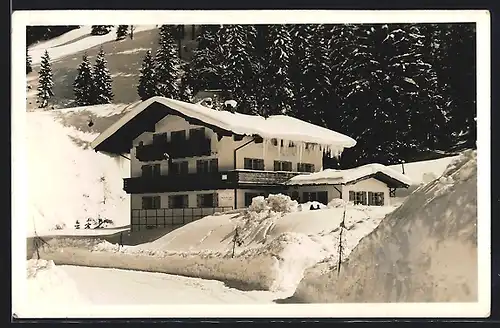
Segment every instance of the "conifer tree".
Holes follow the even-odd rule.
[[[172,36],[172,26],[162,25],[160,28],[160,35],[159,46],[156,53],[156,63],[157,85],[157,93],[162,96],[175,99],[179,97],[179,82],[180,74],[179,69],[180,61],[178,55],[177,46]]]
[[[284,25],[273,25],[268,27],[267,33],[267,48],[265,52],[267,57],[267,62],[262,74],[261,105],[265,115],[288,114],[293,114],[292,111],[294,103],[294,99],[292,83],[290,77],[290,58],[294,55],[292,45],[290,34],[288,27]]]
[[[26,74],[28,74],[32,72],[32,59],[29,53],[28,52],[28,48],[26,48]]]
[[[102,46],[97,56],[93,71],[94,75],[93,76],[94,83],[93,84],[93,97],[92,95],[93,104],[104,104],[111,103],[113,98],[112,86],[112,82],[111,75],[107,67],[107,62]]]
[[[78,73],[76,78],[73,84],[73,88],[76,100],[76,103],[80,106],[85,106],[94,104],[93,95],[93,87],[94,79],[92,67],[88,58],[86,52],[82,57],[82,61],[78,68]]]
[[[155,63],[150,50],[148,50],[143,60],[142,66],[140,72],[139,82],[137,90],[141,100],[146,100],[156,95],[157,90],[156,87],[157,83],[156,78],[156,74]]]
[[[116,34],[116,40],[122,40],[126,38],[128,34],[128,25],[120,25],[117,27]]]
[[[218,35],[219,43],[222,47],[222,55],[223,81],[226,88],[231,92],[238,104],[237,110],[244,113],[258,113],[259,109],[257,105],[257,94],[259,90],[261,80],[259,75],[260,67],[260,63],[255,53],[256,33],[255,27],[251,25],[226,25],[220,29]]]
[[[194,94],[205,89],[219,89],[223,88],[222,78],[221,55],[221,49],[217,37],[217,31],[221,28],[217,25],[201,25],[201,32],[197,39],[198,46],[193,52],[193,57],[186,67],[186,72],[184,78],[185,85],[191,89]]]
[[[103,35],[108,34],[111,30],[113,26],[111,25],[92,25],[91,28],[91,35]]]
[[[303,58],[298,64],[302,70],[301,79],[301,83],[297,97],[302,110],[302,117],[308,121],[322,126],[326,126],[327,122],[326,118],[331,108],[332,85],[330,79],[330,74],[329,53],[326,40],[324,39],[325,29],[325,25],[319,25],[307,28],[311,33],[311,37],[303,49]]]
[[[53,77],[49,55],[47,51],[45,51],[41,59],[39,74],[39,83],[37,91],[37,95],[39,106],[42,108],[48,106],[48,101],[54,94],[52,89],[54,84]]]

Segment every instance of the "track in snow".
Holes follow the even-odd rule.
[[[165,304],[252,304],[272,303],[276,299],[282,298],[284,295],[267,291],[243,291],[228,287],[219,281],[185,277],[167,274],[92,267],[70,266],[59,266],[76,284],[79,293],[94,305]]]

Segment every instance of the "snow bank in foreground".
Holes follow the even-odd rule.
[[[82,229],[88,218],[99,218],[112,220],[115,227],[129,225],[129,198],[122,189],[122,177],[129,175],[129,162],[121,157],[112,157],[99,153],[94,152],[88,145],[96,133],[83,132],[70,124],[63,126],[57,115],[68,117],[64,112],[52,111],[26,113],[27,121],[28,188],[29,194],[27,225],[28,235],[33,235],[35,231],[40,235],[50,233],[52,229],[73,230],[77,219]]]
[[[349,257],[340,267],[340,276],[337,272],[337,259],[326,261],[307,270],[292,299],[301,302],[477,302],[478,291],[477,236],[477,163],[475,151],[467,151],[449,165],[441,178],[421,187],[411,194],[404,204],[384,219],[376,229],[362,240]],[[351,245],[356,243],[347,238]]]
[[[120,268],[169,273],[225,281],[249,286],[256,289],[263,289],[275,291],[293,291],[302,277],[305,269],[326,258],[334,258],[338,252],[339,227],[345,212],[345,224],[347,228],[343,233],[350,239],[348,247],[352,248],[364,236],[376,227],[384,215],[394,210],[394,207],[384,207],[348,206],[310,211],[298,211],[299,206],[287,196],[279,195],[272,195],[268,198],[256,197],[249,209],[243,213],[237,213],[209,216],[181,227],[152,242],[136,246],[123,247],[105,242],[85,246],[82,240],[66,239],[54,239],[50,241],[51,247],[43,251],[43,257],[53,259],[57,263]]]
[[[88,300],[79,293],[74,281],[60,268],[56,266],[53,261],[39,260],[27,260],[27,300],[26,304],[28,312],[33,307],[37,307],[37,311],[41,311],[44,307],[85,305]]]

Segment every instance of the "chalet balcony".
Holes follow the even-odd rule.
[[[285,181],[301,173],[295,172],[254,171],[250,170],[232,170],[232,171],[208,173],[185,174],[171,175],[163,175],[151,177],[137,177],[124,179],[124,191],[130,194],[143,193],[152,193],[182,191],[207,190],[243,188],[271,188],[281,187]]]
[[[198,156],[211,156],[211,141],[208,137],[196,140],[189,140],[173,142],[154,142],[151,144],[139,146],[136,147],[136,158],[140,161],[145,162],[149,161],[162,160],[166,159],[165,154],[168,154],[172,159],[182,158],[186,158]]]

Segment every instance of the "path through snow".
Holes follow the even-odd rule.
[[[243,291],[225,286],[221,281],[199,279],[159,273],[75,266],[57,266],[63,271],[75,282],[79,293],[94,305],[128,305],[139,304],[143,305],[174,304],[251,304],[272,303],[275,299],[283,297],[282,293],[275,293],[267,291]]]

